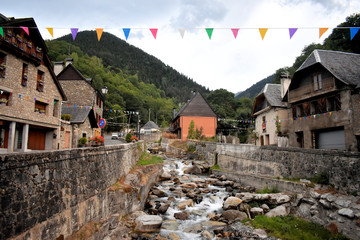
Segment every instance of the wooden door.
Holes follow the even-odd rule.
[[[43,131],[36,129],[30,129],[29,132],[28,145],[28,149],[37,150],[45,150],[45,147],[46,133],[43,129]]]
[[[70,131],[66,131],[65,134],[65,140],[64,138],[65,143],[64,148],[70,148]]]

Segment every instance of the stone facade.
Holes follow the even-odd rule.
[[[2,64],[6,64],[4,74],[0,79],[0,86],[1,94],[8,94],[8,100],[7,105],[0,105],[0,137],[2,141],[0,150],[4,150],[9,152],[18,151],[26,151],[29,149],[41,150],[46,149],[57,149],[58,147],[60,108],[61,102],[66,98],[51,68],[49,60],[46,52],[42,53],[41,57],[33,57],[34,45],[30,48],[23,41],[22,50],[20,50],[6,41],[15,42],[15,37],[8,38],[8,32],[11,28],[4,32],[4,37],[0,37],[0,52]],[[29,35],[33,38],[26,41],[38,44],[43,41],[35,26]],[[23,25],[36,26],[32,18],[22,22]],[[43,81],[42,89],[39,90],[38,83],[39,75]],[[45,111],[42,113],[35,111],[39,104]],[[19,34],[25,39],[25,33],[19,32]],[[42,144],[33,144],[37,141]],[[15,27],[13,31],[20,28]],[[11,20],[16,24],[16,20]],[[41,44],[39,47],[44,48]],[[22,54],[18,53],[23,50]],[[39,39],[35,38],[39,35]]]
[[[95,148],[81,148],[70,150],[48,151],[33,153],[14,153],[0,156],[0,184],[1,188],[0,239],[5,239],[16,236],[20,239],[54,239],[61,235],[68,236],[78,230],[89,221],[98,221],[120,210],[129,203],[116,201],[117,197],[110,194],[109,189],[116,181],[127,174],[135,165],[143,149],[143,142]]]

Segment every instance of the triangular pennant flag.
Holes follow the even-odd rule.
[[[78,30],[78,28],[71,28],[71,32],[72,34],[73,40],[75,40]]]
[[[289,28],[290,40],[292,38],[295,33],[298,29],[299,28]]]
[[[329,29],[327,28],[319,28],[319,38],[321,38],[321,36]]]
[[[179,29],[178,29],[182,38],[184,37],[185,29],[183,28]]]
[[[46,28],[52,37],[53,37],[53,28]]]
[[[4,34],[3,29],[4,28],[0,27],[0,34],[3,38],[4,36]]]
[[[351,40],[352,40],[359,30],[360,28],[358,27],[354,28],[350,28],[350,30]]]
[[[28,36],[29,34],[29,28],[28,27],[20,26],[20,28],[24,30],[27,34]]]
[[[267,32],[268,28],[259,28],[259,31],[261,35],[262,39],[263,40]]]
[[[96,28],[97,35],[98,39],[99,42],[100,40],[103,32],[103,28]]]
[[[213,28],[207,28],[205,29],[208,35],[209,39],[211,39],[213,31]]]
[[[231,29],[233,34],[236,40],[238,34],[239,28],[233,28]]]
[[[156,29],[152,28],[150,30],[154,38],[156,39],[158,29],[154,28]]]
[[[130,32],[130,28],[123,28],[123,30],[126,40],[128,39]]]

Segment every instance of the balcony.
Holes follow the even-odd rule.
[[[3,49],[8,51],[19,57],[32,62],[37,66],[41,64],[43,56],[43,52],[42,52],[41,48],[40,48],[33,46],[33,43],[29,41],[25,41],[20,35],[16,35],[14,34],[10,31],[5,31],[3,36],[0,35],[0,45]]]

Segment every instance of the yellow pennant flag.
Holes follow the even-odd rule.
[[[262,39],[263,40],[267,32],[268,28],[259,28],[259,31],[261,35]]]
[[[319,28],[319,38],[321,38],[321,36],[329,29],[327,28]]]
[[[52,37],[53,37],[53,28],[46,28]]]
[[[100,40],[103,32],[103,28],[96,28],[97,35],[98,39],[99,42]]]

